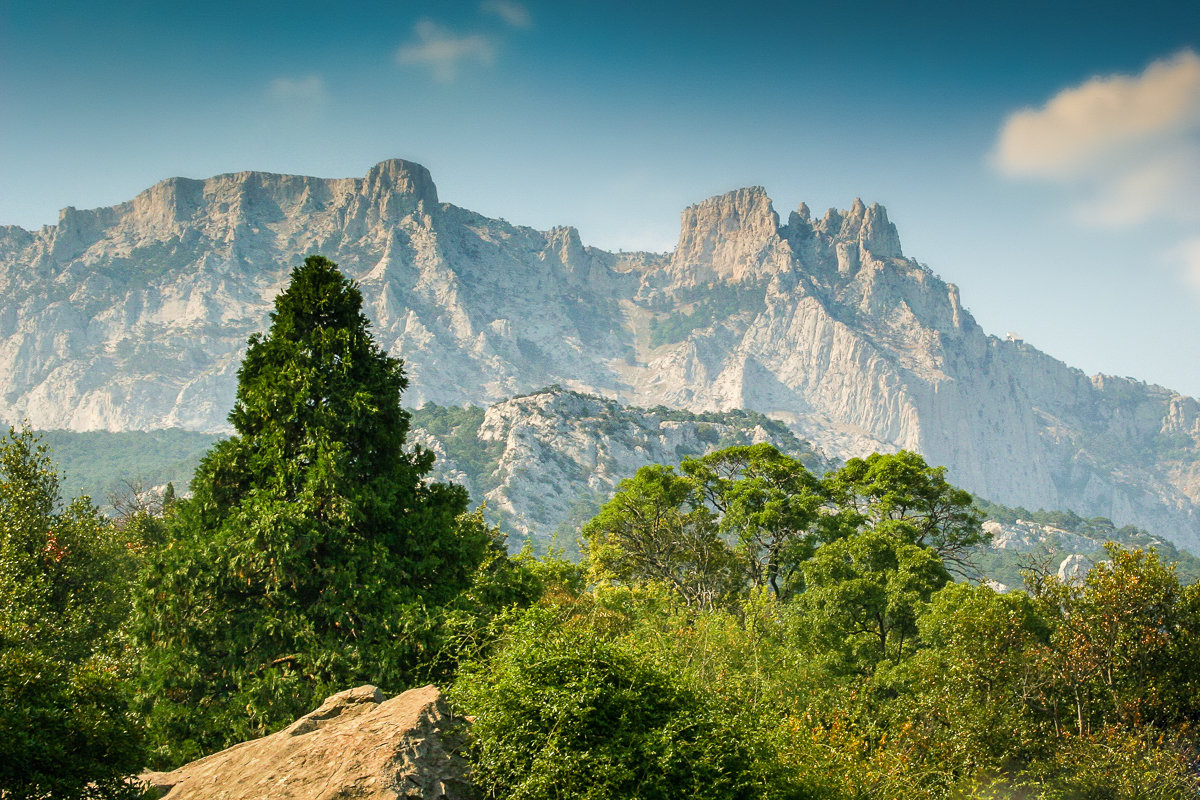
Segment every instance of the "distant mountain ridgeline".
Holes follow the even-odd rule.
[[[198,180],[172,178],[113,208],[63,211],[59,223],[36,231],[0,226],[0,420],[28,419],[36,428],[116,431],[173,428],[222,434],[248,336],[265,328],[271,300],[308,253],[325,254],[360,284],[377,342],[407,363],[407,405],[487,408],[551,383],[630,406],[715,413],[743,408],[782,422],[832,460],[906,448],[947,467],[957,483],[975,494],[1016,507],[1065,508],[1152,530],[1178,545],[1200,551],[1200,402],[1162,387],[1110,376],[1087,376],[1027,344],[986,335],[961,302],[958,289],[903,253],[898,232],[882,206],[858,202],[815,218],[803,205],[782,219],[761,186],[734,190],[683,210],[678,245],[670,254],[614,253],[583,245],[575,228],[533,230],[444,203],[425,167],[398,159],[381,162],[360,178],[328,179],[246,172]],[[499,453],[500,429],[484,420],[478,428],[485,452],[465,452],[455,468],[521,531],[570,515],[554,495],[520,502],[503,488],[525,455],[509,463]],[[686,449],[698,446],[659,412],[659,445]],[[586,447],[562,461],[557,486],[593,458]],[[465,420],[442,423],[468,434]],[[609,479],[601,477],[589,489],[604,492]],[[501,473],[483,470],[495,458]]]

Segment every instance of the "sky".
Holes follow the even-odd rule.
[[[62,207],[90,208],[124,202],[160,179],[253,170],[332,177],[362,176],[375,162],[399,156],[429,167],[443,201],[540,229],[574,224],[586,244],[611,249],[673,249],[683,207],[737,187],[763,185],[783,218],[803,200],[819,215],[827,207],[848,208],[855,197],[885,205],[908,254],[960,288],[963,302],[989,334],[1017,333],[1029,343],[1087,373],[1126,375],[1200,397],[1200,2],[871,2],[839,3],[472,0],[436,2],[167,2],[163,0],[0,0],[0,222],[33,229],[56,222]]]

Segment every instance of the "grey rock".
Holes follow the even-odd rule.
[[[127,430],[172,426],[224,432],[246,338],[266,326],[272,299],[305,255],[320,251],[360,281],[378,342],[408,363],[407,403],[490,404],[550,383],[635,404],[712,411],[747,407],[784,421],[834,459],[906,448],[948,468],[952,481],[980,495],[1011,506],[1063,508],[1144,528],[1200,551],[1200,407],[1195,399],[1127,378],[1085,375],[1024,343],[985,335],[961,302],[958,289],[902,253],[898,232],[882,207],[859,202],[814,221],[804,206],[782,224],[762,188],[742,189],[704,201],[684,211],[679,242],[673,254],[610,253],[583,245],[572,227],[543,232],[494,220],[441,201],[427,170],[413,163],[394,159],[376,166],[362,179],[325,179],[246,172],[199,180],[172,178],[111,209],[64,209],[59,224],[34,232],[0,226],[0,419],[47,428]],[[674,314],[695,321],[676,342],[652,343],[650,330]],[[729,295],[739,302],[704,306],[705,298]]]
[[[1084,555],[1076,553],[1068,556],[1062,560],[1057,571],[1058,578],[1065,583],[1081,584],[1088,573],[1095,564],[1091,559]]]

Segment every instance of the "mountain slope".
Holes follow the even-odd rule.
[[[843,458],[879,449],[909,448],[949,468],[953,482],[1001,503],[1063,509],[1145,527],[1194,549],[1200,546],[1200,403],[1168,390],[1124,378],[1090,377],[1022,343],[987,336],[963,307],[957,289],[906,256],[884,208],[859,202],[815,220],[803,205],[782,223],[763,189],[754,186],[709,199],[683,211],[679,244],[671,255],[612,253],[583,246],[571,227],[537,232],[442,203],[425,168],[398,159],[381,163],[361,179],[323,179],[250,173],[163,181],[124,205],[88,211],[64,210],[59,224],[33,232],[0,228],[0,419],[29,418],[36,427],[121,430],[174,426],[219,433],[232,401],[236,371],[248,334],[264,327],[272,298],[305,253],[322,252],[361,282],[379,342],[405,359],[412,383],[406,403],[487,404],[551,383],[645,407],[660,405],[703,411],[748,408],[784,421],[830,456]]]

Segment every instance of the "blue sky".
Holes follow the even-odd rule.
[[[782,215],[804,200],[816,211],[862,199],[884,203],[899,227],[905,251],[960,287],[965,304],[990,333],[1017,332],[1033,345],[1086,371],[1129,375],[1200,396],[1200,40],[1200,3],[911,3],[521,2],[510,0],[429,3],[237,2],[0,2],[0,222],[32,228],[55,222],[61,206],[92,207],[123,201],[160,179],[252,169],[333,177],[358,176],[384,157],[405,157],[430,167],[443,200],[537,228],[576,224],[585,242],[610,249],[671,249],[682,207],[739,186],[764,185]]]

